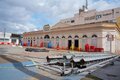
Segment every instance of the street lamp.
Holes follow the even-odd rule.
[[[4,28],[4,44],[5,42],[5,38],[6,32],[6,28]]]

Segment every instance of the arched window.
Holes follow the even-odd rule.
[[[58,38],[59,38],[59,36],[55,37]]]
[[[72,38],[71,34],[69,37],[68,35],[68,38]]]
[[[79,36],[77,35],[75,35],[75,38],[79,38]]]
[[[46,38],[49,39],[50,38],[49,35],[45,35],[44,38],[45,40]]]
[[[87,38],[87,35],[84,35],[81,37],[86,38]]]
[[[59,40],[60,42],[59,36],[56,36],[56,44],[55,45],[56,47],[59,46]]]
[[[91,36],[93,37],[91,38],[96,37],[98,36],[95,34]]]
[[[45,35],[44,38],[44,47],[48,47],[48,42],[49,44],[50,39],[49,35]]]
[[[52,39],[54,39],[53,35],[51,38]]]
[[[82,38],[82,46],[83,52],[85,50],[85,46],[87,43],[87,35],[83,35]]]
[[[97,47],[97,35],[95,34],[92,35],[91,44],[92,46]]]
[[[39,37],[36,38],[39,39]]]
[[[42,37],[39,38],[42,39]]]
[[[62,36],[62,38],[65,38],[65,36]]]
[[[65,36],[62,36],[61,44],[60,44],[62,48],[65,48],[65,42],[66,44],[65,40]]]

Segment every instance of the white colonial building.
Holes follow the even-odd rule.
[[[116,29],[116,18],[120,16],[120,8],[116,8],[102,11],[90,10],[85,10],[84,8],[79,10],[79,13],[76,13],[73,17],[65,19],[60,20],[59,22],[52,26],[48,25],[45,25],[43,28],[43,30],[35,31],[31,32],[27,32],[23,33],[23,40],[24,46],[36,46],[43,47],[65,49],[69,49],[73,48],[74,50],[89,51],[109,51],[114,52],[119,50],[116,46],[117,37],[118,33]]]

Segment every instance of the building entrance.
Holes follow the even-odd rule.
[[[32,46],[32,39],[31,42],[30,46]]]
[[[70,49],[72,45],[72,40],[68,40],[68,49]]]
[[[75,50],[76,49],[80,48],[79,47],[79,40],[75,40],[74,43]]]
[[[49,35],[45,35],[44,38],[44,47],[48,47],[48,42],[49,44],[50,39]]]

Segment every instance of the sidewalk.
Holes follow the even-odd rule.
[[[114,63],[114,65],[108,65],[91,73],[91,75],[92,75],[104,80],[120,80],[120,58],[118,58]]]

